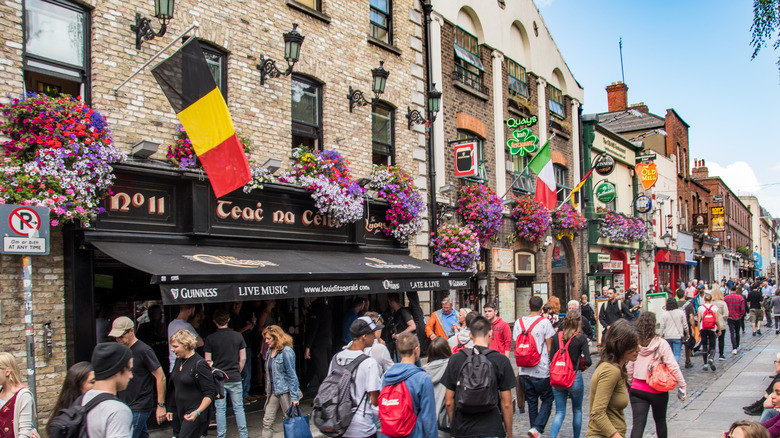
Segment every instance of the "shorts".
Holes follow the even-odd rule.
[[[759,322],[763,321],[764,316],[764,312],[763,309],[750,309],[750,319],[751,323],[755,324]]]

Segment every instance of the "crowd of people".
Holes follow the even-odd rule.
[[[661,315],[641,310],[641,294],[629,292],[622,297],[612,288],[604,288],[598,310],[585,296],[566,303],[565,314],[558,298],[530,297],[527,314],[513,320],[513,327],[499,315],[498,303],[487,302],[480,313],[468,308],[457,309],[447,297],[425,322],[418,319],[397,294],[388,294],[385,314],[370,311],[367,299],[354,298],[341,326],[342,350],[330,355],[332,340],[319,337],[332,333],[333,319],[324,301],[313,298],[307,311],[308,330],[303,337],[304,359],[311,363],[306,381],[316,383],[311,417],[315,426],[329,435],[350,438],[405,436],[414,437],[511,437],[514,413],[528,413],[528,437],[540,437],[549,426],[549,437],[560,436],[566,417],[570,418],[573,436],[581,437],[586,393],[583,372],[593,364],[594,327],[601,326],[598,360],[589,383],[587,436],[642,437],[651,411],[657,437],[667,437],[666,415],[670,391],[685,402],[688,390],[681,368],[692,368],[691,357],[699,349],[705,371],[713,371],[725,357],[725,331],[729,331],[733,355],[738,354],[747,319],[753,336],[762,336],[761,326],[780,332],[780,292],[771,282],[742,280],[712,285],[696,279],[669,292]],[[184,304],[168,325],[156,323],[160,308],[148,308],[149,321],[141,325],[127,317],[115,317],[106,336],[113,341],[98,343],[89,362],[79,362],[70,368],[55,406],[45,425],[48,436],[58,436],[60,413],[74,406],[84,407],[89,437],[148,437],[147,421],[170,422],[176,438],[197,438],[207,435],[212,418],[216,419],[217,437],[227,436],[227,401],[230,397],[239,437],[249,437],[244,404],[250,402],[246,387],[257,376],[262,376],[265,401],[261,436],[274,437],[274,425],[280,414],[288,418],[304,396],[292,336],[276,323],[273,304],[262,306],[250,318],[242,317],[240,302],[212,311],[212,330],[206,334],[203,310]],[[22,384],[15,358],[6,352],[0,357],[0,437],[38,438],[32,419],[35,411],[31,393]],[[758,422],[736,421],[724,437],[780,437],[780,353],[774,362],[776,377],[757,401],[743,408],[747,415],[760,417]],[[158,341],[165,327],[167,349],[162,360]],[[630,404],[632,416],[630,431],[624,413]],[[247,371],[255,356],[255,372]],[[151,346],[138,337],[152,337]],[[425,348],[427,359],[423,366],[421,357]]]

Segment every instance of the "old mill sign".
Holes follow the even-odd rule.
[[[642,163],[638,163],[635,167],[638,174],[639,174],[640,180],[644,189],[647,190],[654,186],[658,179],[658,174],[655,162],[648,163],[650,164]]]

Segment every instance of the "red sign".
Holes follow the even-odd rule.
[[[658,174],[655,162],[648,163],[650,164],[640,163],[636,164],[635,168],[640,177],[640,180],[644,189],[647,190],[655,185],[658,179]]]
[[[657,252],[656,261],[659,262],[675,264],[685,264],[685,256],[684,252],[671,250],[662,249]]]
[[[477,176],[477,146],[475,142],[471,142],[469,143],[454,145],[455,171],[455,176],[459,178]]]

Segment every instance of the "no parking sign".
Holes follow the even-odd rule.
[[[3,236],[3,243],[0,253],[11,254],[27,254],[44,255],[49,254],[49,208],[18,205],[2,204],[0,208],[0,232]]]

